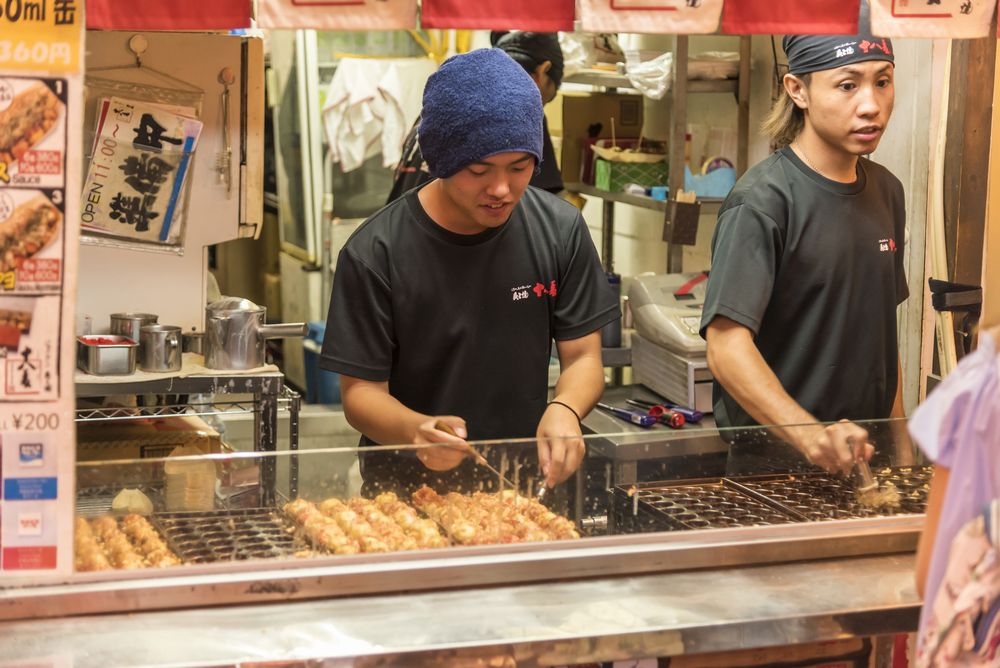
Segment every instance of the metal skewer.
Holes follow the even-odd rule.
[[[486,468],[497,476],[501,484],[501,490],[504,483],[511,488],[516,490],[516,486],[498,470],[490,464],[486,458],[480,453],[470,446],[468,446],[468,450],[472,455],[474,460],[477,464]],[[453,430],[451,426],[441,421],[436,421],[434,428],[452,436],[458,437],[457,433]],[[453,447],[448,444],[444,444]]]

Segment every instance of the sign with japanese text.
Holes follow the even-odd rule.
[[[98,123],[89,170],[82,194],[81,221],[83,228],[127,238],[153,242],[174,243],[180,236],[180,209],[191,157],[203,126],[200,121],[192,117],[194,110],[116,98],[101,100],[98,110]]]
[[[79,0],[1,0],[0,5],[0,587],[13,579],[39,581],[72,573],[75,450],[73,373],[75,365],[74,316],[81,160],[83,3]]]
[[[417,27],[417,0],[258,0],[257,25],[262,28],[302,28],[322,30],[411,30]]]
[[[724,0],[580,0],[579,7],[582,30],[590,32],[629,32],[687,34],[703,34],[716,32]]]
[[[83,14],[83,0],[4,0],[0,5],[0,71],[13,72],[38,71],[52,73],[66,73],[79,71],[80,62]]]
[[[997,5],[997,0],[871,0],[871,24],[873,33],[881,36],[927,38],[948,38],[953,39],[986,37],[990,32],[990,25],[993,13]]]

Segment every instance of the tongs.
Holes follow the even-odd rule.
[[[516,490],[516,486],[498,470],[489,463],[487,459],[470,445],[469,450],[472,454],[476,464],[484,467],[497,476],[501,483],[505,484],[511,488]],[[434,428],[452,436],[459,437],[450,425],[441,421],[436,421]]]

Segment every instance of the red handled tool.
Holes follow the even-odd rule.
[[[630,399],[626,403],[635,406],[645,408],[650,411],[655,409],[661,412],[671,411],[675,413],[678,413],[684,417],[685,423],[699,423],[703,418],[703,414],[698,410],[687,408],[665,401],[662,403],[657,403],[644,400]]]

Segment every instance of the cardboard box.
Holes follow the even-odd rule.
[[[643,97],[639,95],[618,93],[567,93],[562,94],[562,124],[561,172],[566,183],[591,182],[582,178],[585,165],[584,154],[592,155],[589,149],[590,144],[598,139],[610,139],[612,135],[611,119],[614,118],[616,139],[637,138],[642,134],[643,116]]]
[[[595,169],[595,187],[611,192],[621,192],[626,184],[633,183],[646,187],[666,185],[668,176],[668,170],[666,162],[647,163],[637,163],[615,162],[597,158]]]
[[[185,445],[194,446],[206,454],[223,452],[224,447],[220,435],[206,423],[195,415],[137,421],[108,422],[77,425],[77,484],[80,488],[110,485],[150,483],[162,477],[162,464],[156,465],[141,463],[99,465],[102,461],[125,460],[137,460],[166,457],[177,447]]]

